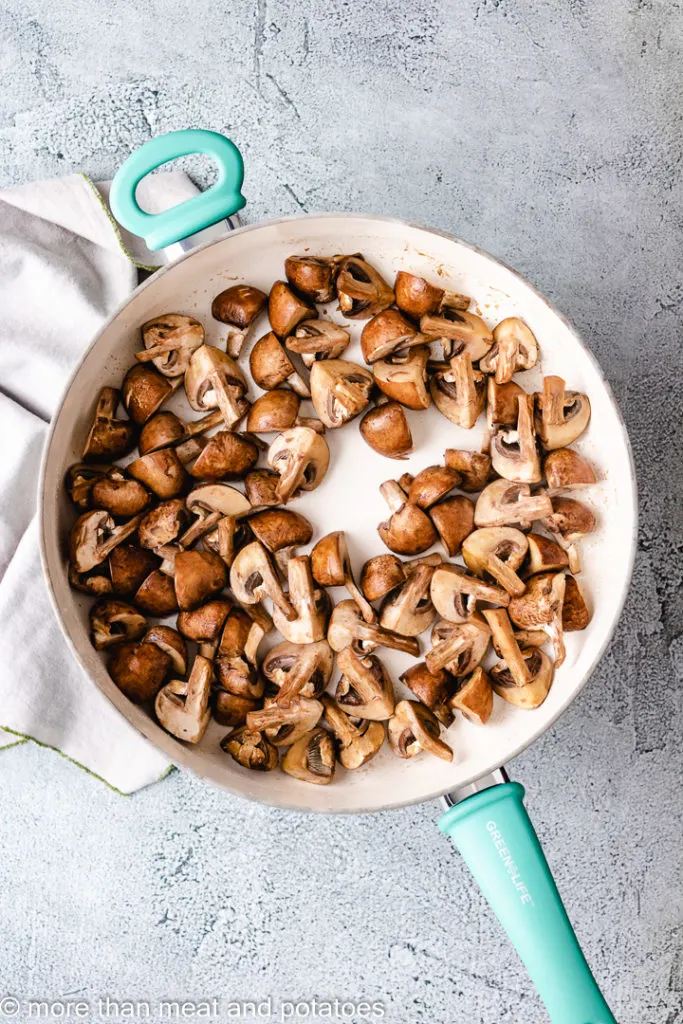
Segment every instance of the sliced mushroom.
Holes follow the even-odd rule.
[[[285,595],[275,573],[266,549],[257,540],[242,549],[234,559],[230,572],[230,587],[236,599],[244,605],[257,604],[267,595],[286,618],[292,620],[297,617],[297,613]]]
[[[316,726],[323,712],[323,707],[320,701],[300,696],[294,696],[285,707],[270,699],[266,700],[263,708],[249,713],[247,717],[247,727],[254,731],[261,731],[275,747],[290,746]]]
[[[105,598],[96,602],[90,609],[89,616],[91,631],[91,641],[98,651],[127,641],[136,640],[142,635],[146,627],[146,619],[131,605],[121,600],[113,598]]]
[[[532,494],[528,484],[499,479],[487,485],[477,500],[474,513],[474,522],[477,527],[493,527],[507,525],[519,525],[522,529],[529,528],[534,521],[546,517],[552,510],[550,498],[544,493]]]
[[[488,430],[492,432],[501,427],[515,427],[518,419],[518,409],[519,399],[525,395],[524,391],[518,384],[513,381],[500,385],[496,383],[494,377],[489,376],[487,380],[487,395],[486,416]]]
[[[127,466],[128,473],[151,490],[159,497],[163,499],[173,498],[182,492],[186,484],[187,475],[175,449],[169,448],[149,453],[136,459]]]
[[[311,566],[313,577],[321,587],[339,587],[344,586],[357,605],[366,622],[371,623],[377,621],[374,610],[356,584],[353,573],[347,542],[343,531],[335,531],[322,538],[314,547],[311,553]]]
[[[276,506],[280,504],[280,499],[277,492],[280,476],[271,470],[257,469],[248,473],[244,479],[245,491],[248,499],[253,507],[264,506]]]
[[[276,389],[267,392],[256,400],[251,407],[246,422],[246,429],[251,432],[257,433],[273,433],[282,431],[295,426],[308,426],[320,433],[324,431],[324,426],[321,421],[310,417],[299,417],[300,398],[294,391],[286,389]]]
[[[187,638],[198,642],[215,640],[220,634],[226,619],[232,608],[231,602],[224,598],[216,598],[207,602],[192,610],[180,612],[177,622],[179,632]]]
[[[369,371],[355,363],[340,359],[329,359],[313,363],[310,376],[311,396],[316,413],[325,426],[331,429],[340,427],[363,411],[368,405],[373,384],[373,377]]]
[[[174,581],[170,576],[156,568],[145,578],[136,591],[133,600],[134,604],[142,611],[154,616],[163,617],[174,613],[179,610],[175,592]]]
[[[528,554],[523,568],[525,577],[541,572],[548,571],[560,570],[568,566],[568,558],[566,552],[555,542],[540,534],[531,533],[527,535],[528,547]]]
[[[541,647],[545,646],[549,641],[547,633],[540,629],[538,630],[514,630],[513,635],[514,639],[518,646],[522,649]],[[499,647],[498,641],[494,639],[493,644],[494,651],[498,657],[502,657],[502,652]]]
[[[449,700],[449,707],[454,711],[459,710],[467,720],[482,725],[486,724],[493,712],[493,690],[490,677],[480,665]]]
[[[478,609],[478,601],[503,607],[509,604],[510,598],[508,593],[500,587],[484,583],[478,578],[467,575],[460,566],[444,565],[436,568],[433,573],[430,588],[431,599],[436,610],[441,617],[451,622],[460,623],[469,621]]]
[[[337,654],[337,665],[342,674],[336,688],[335,697],[340,707],[351,717],[375,721],[383,721],[389,719],[393,713],[395,701],[393,688],[390,676],[379,658],[374,655],[357,655],[349,645]]]
[[[269,294],[268,303],[268,315],[273,332],[280,338],[284,338],[292,334],[298,324],[304,320],[316,318],[318,314],[313,304],[306,298],[297,294],[285,282],[276,281],[273,285]]]
[[[488,650],[491,635],[488,625],[476,614],[468,622],[456,624],[441,620],[435,624],[431,636],[433,647],[425,656],[425,662],[429,671],[434,675],[445,668],[456,677],[470,674],[483,660]]]
[[[265,689],[265,685],[255,666],[258,645],[264,634],[263,629],[241,608],[232,608],[225,621],[215,660],[215,670],[220,691],[253,701],[262,700]],[[228,710],[230,702],[220,701],[218,692],[216,706],[222,709],[223,714]],[[256,706],[247,710],[257,710]]]
[[[486,374],[494,374],[496,383],[501,384],[510,382],[515,372],[527,370],[535,366],[538,359],[538,345],[532,330],[518,317],[509,317],[500,322],[493,330],[493,345],[479,362],[480,369]]]
[[[542,525],[553,534],[559,545],[565,549],[568,555],[569,567],[572,573],[577,573],[581,571],[579,552],[575,542],[584,536],[594,531],[596,527],[596,518],[590,507],[575,499],[558,496],[553,496],[551,500],[553,512],[542,520]]]
[[[446,467],[458,473],[460,477],[459,488],[467,492],[479,492],[485,487],[491,472],[491,459],[489,453],[452,449],[446,449],[445,454],[445,463]]]
[[[278,435],[271,445],[268,452],[268,464],[281,476],[275,492],[279,500],[286,503],[299,489],[309,491],[316,489],[326,474],[329,464],[329,447],[324,437],[308,427],[296,427],[285,431]]]
[[[473,369],[471,355],[467,352],[461,352],[451,358],[447,368],[436,371],[431,378],[430,391],[434,403],[441,413],[452,422],[465,429],[472,429],[484,407],[486,392],[484,375],[479,371]]]
[[[435,312],[439,307],[444,295],[444,289],[432,285],[422,277],[403,271],[399,271],[396,277],[394,290],[396,305],[409,316],[417,320],[424,316]]]
[[[306,517],[289,509],[274,508],[263,510],[250,517],[248,521],[252,533],[275,558],[278,567],[286,575],[288,561],[297,548],[308,543],[311,539],[313,531],[312,525]]]
[[[380,625],[404,636],[417,637],[432,625],[436,615],[430,596],[430,584],[435,567],[421,564],[408,574],[406,581],[396,590],[384,600],[381,611]]]
[[[350,342],[350,333],[338,324],[332,321],[319,319],[304,322],[298,325],[293,334],[285,339],[285,345],[288,350],[301,356],[303,364],[309,367],[316,361],[323,359],[335,359],[342,355]]]
[[[122,400],[128,414],[133,422],[138,425],[146,423],[159,409],[163,404],[177,389],[181,382],[180,378],[169,379],[160,374],[151,366],[138,364],[130,368],[124,378],[122,385]]]
[[[292,390],[302,397],[310,397],[310,391],[308,386],[294,366],[281,342],[274,332],[269,332],[257,341],[250,355],[250,372],[257,385],[267,391],[276,389],[287,383]]]
[[[355,651],[363,654],[379,645],[416,655],[419,653],[419,645],[416,639],[404,637],[375,624],[368,624],[363,620],[359,608],[353,600],[344,600],[334,608],[330,619],[327,636],[328,643],[336,653],[353,644]]]
[[[90,494],[90,502],[93,507],[107,510],[113,517],[126,518],[142,513],[149,504],[151,499],[148,491],[139,481],[129,479],[122,470],[115,466],[111,468],[107,474],[94,482]]]
[[[361,334],[361,349],[365,362],[370,364],[385,358],[394,352],[425,344],[425,338],[419,334],[414,325],[397,310],[392,308],[383,311],[371,318],[365,325]]]
[[[142,518],[140,515],[117,527],[112,517],[105,510],[92,510],[79,516],[72,527],[69,542],[69,559],[77,573],[86,573],[105,560],[116,547],[135,532]]]
[[[177,601],[181,611],[193,610],[221,591],[227,585],[227,571],[224,563],[219,556],[210,551],[179,551],[175,557],[174,572],[174,581]]]
[[[408,501],[416,505],[422,509],[426,510],[443,498],[460,482],[460,475],[454,470],[443,466],[433,465],[422,470],[410,481],[408,489]]]
[[[243,434],[228,430],[221,430],[208,440],[191,469],[192,477],[199,478],[220,479],[218,478],[237,479],[241,478],[256,465],[259,455],[258,446]]]
[[[65,486],[70,499],[83,512],[91,507],[91,494],[94,484],[105,477],[110,467],[106,465],[95,466],[84,463],[78,463],[71,466],[67,472],[65,479]]]
[[[178,314],[168,313],[151,320],[142,325],[141,331],[144,350],[136,353],[136,359],[141,363],[153,362],[155,367],[163,376],[171,378],[183,376],[189,364],[192,353],[204,343],[204,329],[201,323],[193,317]]]
[[[315,589],[309,556],[294,556],[288,562],[288,595],[289,601],[296,611],[296,616],[292,618],[283,613],[276,604],[273,613],[274,624],[285,640],[293,643],[310,644],[324,639],[329,615],[329,602],[326,592]]]
[[[176,541],[185,528],[189,520],[189,514],[183,499],[175,498],[161,503],[144,515],[141,520],[138,529],[138,538],[140,547],[154,551]]]
[[[319,785],[326,785],[332,783],[335,772],[335,758],[334,741],[329,732],[322,728],[316,728],[293,744],[284,756],[281,766],[283,771],[301,781]]]
[[[513,597],[524,593],[525,585],[515,571],[520,568],[528,550],[528,541],[522,532],[511,527],[490,527],[476,530],[463,541],[462,552],[465,563],[472,573],[480,577],[490,576]]]
[[[340,264],[336,285],[340,311],[350,319],[368,319],[391,306],[394,300],[394,292],[378,272],[358,254],[344,257]]]
[[[322,699],[324,707],[324,717],[337,741],[337,755],[342,766],[348,770],[354,770],[371,760],[379,751],[383,745],[386,734],[383,722],[362,720],[358,721],[355,716],[353,722],[329,695],[325,694]]]
[[[183,637],[174,629],[165,625],[158,624],[147,630],[142,639],[142,644],[153,644],[169,655],[173,671],[183,676],[187,669],[187,646]]]
[[[221,410],[216,410],[192,422],[185,422],[172,412],[164,411],[157,413],[148,420],[141,429],[138,444],[140,455],[144,455],[163,448],[183,445],[192,439],[221,424],[223,420]]]
[[[238,364],[224,352],[216,347],[204,344],[193,353],[184,378],[184,385],[188,401],[191,407],[198,412],[207,412],[218,407],[222,415],[226,428],[231,429],[243,416],[249,407],[245,397],[247,389],[247,381]]]
[[[201,740],[208,726],[210,719],[209,704],[213,671],[211,662],[200,654],[195,657],[188,681],[173,679],[160,690],[155,699],[155,713],[160,723],[170,734],[183,741],[195,744]]]
[[[462,353],[466,353],[474,363],[485,357],[493,342],[493,335],[490,329],[480,317],[466,310],[451,307],[443,309],[437,316],[426,314],[420,320],[420,330],[428,339],[443,340],[446,359]]]
[[[546,698],[551,686],[553,677],[553,666],[549,657],[539,649],[531,649],[521,652],[531,681],[519,687],[515,682],[504,659],[490,669],[490,676],[495,692],[507,702],[524,709],[534,709],[541,705]]]
[[[216,527],[223,518],[238,520],[252,510],[248,498],[235,488],[225,483],[210,483],[201,485],[192,490],[186,499],[186,509],[196,517],[191,527],[182,536],[180,542],[183,547],[189,547]]]
[[[222,726],[233,727],[243,726],[246,721],[246,717],[249,712],[258,709],[259,701],[253,700],[229,692],[219,687],[213,694],[213,704],[212,713],[216,722]]]
[[[530,578],[527,583],[527,588],[524,594],[511,600],[508,611],[512,622],[521,629],[530,630],[540,629],[547,633],[553,644],[556,669],[565,661],[566,653],[563,636],[562,614],[566,586],[564,573],[541,573]]]
[[[339,257],[326,257],[298,256],[294,255],[287,258],[284,266],[285,274],[290,285],[300,294],[317,303],[329,303],[335,298],[335,284],[339,261]]]
[[[219,293],[214,299],[212,305],[212,314],[215,319],[236,329],[228,338],[228,352],[232,358],[238,358],[248,329],[264,307],[267,300],[266,294],[258,288],[244,284],[232,286]]]
[[[516,686],[520,687],[528,684],[531,680],[529,668],[515,637],[507,609],[485,609],[483,614],[491,631],[496,648],[505,662],[510,676]]]
[[[573,576],[567,575],[565,579],[565,593],[562,611],[562,625],[565,632],[580,631],[586,628],[590,622],[591,616],[578,584]]]
[[[278,753],[276,748],[266,740],[262,733],[253,731],[244,726],[231,731],[221,742],[221,749],[232,756],[234,760],[244,767],[256,771],[269,771],[275,769],[278,764]]]
[[[408,421],[401,405],[396,402],[386,402],[366,412],[360,422],[360,433],[364,440],[378,453],[389,458],[403,459],[412,451],[413,441]]]
[[[471,500],[462,495],[457,495],[439,502],[429,510],[429,514],[449,557],[453,557],[460,552],[463,542],[471,533],[474,527],[474,506]]]
[[[424,705],[414,701],[403,700],[397,704],[394,715],[388,723],[388,737],[393,753],[406,760],[424,750],[445,761],[452,762],[453,750],[439,738],[440,726],[434,714]]]
[[[536,395],[536,431],[545,449],[549,451],[565,447],[575,441],[587,427],[591,413],[590,403],[587,395],[573,391],[565,391],[565,381],[559,376],[546,376],[543,382],[543,392]]]
[[[81,592],[89,594],[93,596],[102,596],[113,593],[114,589],[111,578],[107,575],[104,567],[97,568],[88,573],[79,574],[75,569],[73,565],[68,564],[68,579],[71,587]]]
[[[266,654],[261,667],[264,676],[279,688],[275,699],[277,703],[285,706],[295,696],[300,695],[305,697],[316,698],[322,694],[330,680],[334,665],[334,656],[330,647],[325,639],[317,642],[305,645],[295,644],[285,641],[276,645]]]
[[[420,662],[412,666],[401,675],[400,679],[412,692],[435,716],[446,728],[453,722],[454,716],[449,707],[448,702],[453,693],[455,684],[452,677],[443,668],[433,675],[429,670],[425,662]]]
[[[419,410],[428,408],[431,403],[431,398],[427,385],[427,365],[429,357],[429,350],[427,346],[420,346],[403,351],[395,352],[385,359],[375,362],[372,367],[374,381],[380,390],[391,399],[410,409]]]
[[[554,491],[566,488],[582,488],[596,483],[596,476],[594,470],[586,460],[576,452],[567,448],[560,448],[549,453],[544,459],[543,470],[549,491]]]
[[[107,664],[108,672],[116,685],[133,703],[140,704],[154,698],[162,686],[172,666],[172,660],[170,656],[153,643],[130,641],[114,647]]]
[[[112,387],[106,387],[101,390],[97,403],[93,420],[83,451],[83,459],[95,459],[105,457],[112,460],[127,454],[135,445],[136,429],[133,421],[116,419],[116,411],[120,398],[119,392]]]
[[[520,395],[518,399],[518,417],[515,429],[500,428],[493,435],[491,441],[491,454],[493,469],[502,477],[510,481],[532,483],[540,482],[542,475],[534,425],[533,412],[534,398],[529,395]]]
[[[408,502],[407,497],[397,482],[389,479],[380,486],[380,491],[392,513],[388,519],[378,525],[378,532],[381,539],[390,550],[399,554],[415,555],[424,551],[435,543],[437,535],[431,520],[427,514],[415,505]]]

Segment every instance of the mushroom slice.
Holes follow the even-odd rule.
[[[157,370],[165,377],[173,378],[183,376],[189,364],[192,353],[204,343],[204,329],[201,323],[193,317],[171,313],[154,318],[142,325],[141,332],[145,350],[136,353],[136,359],[141,363],[152,361]]]
[[[444,289],[432,285],[424,278],[405,271],[399,271],[396,277],[394,289],[396,305],[409,316],[418,320],[424,316],[435,312],[439,307],[444,295]]]
[[[272,443],[268,452],[268,464],[281,476],[275,492],[279,500],[286,503],[299,489],[310,491],[316,489],[322,481],[328,469],[330,456],[328,444],[323,437],[309,427],[295,427],[281,433]]]
[[[140,457],[129,464],[127,468],[129,474],[146,486],[162,499],[168,499],[177,496],[184,489],[187,479],[187,475],[175,449],[168,448],[153,452]]]
[[[126,641],[137,640],[145,630],[146,620],[133,606],[121,600],[113,598],[105,598],[96,602],[90,609],[89,616],[91,631],[91,641],[98,651]]]
[[[247,714],[247,727],[254,731],[262,731],[272,744],[277,747],[291,745],[316,726],[323,712],[323,707],[319,700],[303,697],[299,695],[291,698],[286,707],[271,700],[267,700],[263,708]]]
[[[73,565],[68,564],[68,579],[71,587],[83,593],[89,594],[93,596],[101,596],[110,594],[115,590],[112,581],[103,568],[98,571],[97,569],[85,574],[79,574],[75,569]]]
[[[192,422],[185,422],[173,413],[168,411],[158,412],[149,419],[141,429],[138,444],[140,456],[168,447],[181,446],[211,429],[220,425],[223,421],[221,410],[216,410]]]
[[[332,697],[326,694],[321,698],[324,706],[324,718],[337,739],[337,755],[342,766],[348,770],[354,770],[371,760],[379,751],[383,745],[386,734],[383,722],[377,721],[359,720],[354,716],[353,722]]]
[[[231,694],[251,700],[260,700],[263,696],[265,688],[264,680],[254,671],[258,645],[264,634],[264,630],[256,623],[252,621],[247,612],[240,608],[232,608],[226,618],[215,662],[215,669],[218,681],[222,690]]]
[[[133,703],[140,704],[152,699],[156,696],[172,666],[172,659],[167,653],[159,648],[156,644],[132,641],[128,641],[113,648],[107,664],[108,671],[115,684]]]
[[[220,634],[226,619],[232,608],[231,602],[224,598],[217,598],[209,601],[192,610],[179,612],[177,623],[179,632],[187,638],[198,642],[215,640]]]
[[[247,498],[235,488],[225,483],[208,483],[194,488],[186,498],[187,510],[195,516],[195,520],[191,527],[181,536],[180,543],[183,547],[190,547],[203,536],[216,527],[222,518],[227,517],[237,520],[251,511],[251,505]]]
[[[469,621],[477,610],[477,605],[480,601],[498,606],[505,607],[509,604],[510,596],[504,589],[483,582],[478,578],[467,575],[461,567],[452,565],[444,565],[436,568],[432,576],[430,590],[431,599],[436,610],[440,616],[450,622],[461,623]]]
[[[93,420],[83,451],[83,459],[94,459],[105,457],[113,460],[126,454],[134,447],[136,432],[134,423],[116,418],[116,411],[120,398],[119,392],[112,387],[106,387],[101,390],[97,403]]]
[[[227,584],[227,571],[224,563],[219,556],[210,551],[180,551],[175,555],[174,570],[174,585],[179,608],[183,611],[193,610],[221,591]]]
[[[471,533],[474,527],[474,507],[472,501],[463,495],[457,495],[439,502],[430,509],[429,514],[449,557],[453,557],[460,552],[463,542]]]
[[[408,421],[401,405],[396,402],[386,402],[366,412],[360,422],[360,431],[361,435],[371,448],[380,454],[392,459],[403,459],[413,450],[413,441]]]
[[[310,300],[297,294],[284,282],[276,280],[271,289],[268,299],[268,315],[273,332],[280,338],[284,338],[290,335],[303,320],[316,318],[318,314]]]
[[[528,553],[524,566],[523,576],[527,577],[539,572],[561,570],[568,566],[568,558],[566,552],[556,543],[543,535],[532,533],[527,535]]]
[[[324,639],[329,615],[329,602],[326,592],[315,588],[309,556],[295,556],[290,559],[288,565],[288,597],[296,612],[295,617],[288,617],[275,605],[273,613],[273,619],[275,626],[284,638],[292,643],[309,644]]]
[[[350,342],[350,333],[337,323],[327,320],[311,320],[299,324],[293,334],[285,339],[285,345],[288,350],[301,356],[304,365],[310,367],[316,361],[323,359],[335,359],[342,355]]]
[[[485,622],[478,616],[473,616],[467,623],[454,624],[443,620],[437,621],[432,631],[431,638],[434,645],[425,657],[426,666],[433,675],[446,668],[452,675],[458,677],[469,674],[480,664],[487,653],[491,634]]]
[[[496,648],[505,662],[510,676],[516,686],[520,687],[528,684],[531,680],[530,672],[526,661],[514,635],[509,615],[505,609],[485,609],[483,614],[491,630]]]
[[[185,675],[187,668],[187,646],[183,637],[174,628],[159,624],[147,630],[142,639],[142,644],[153,644],[170,656],[172,670],[180,675]]]
[[[85,463],[78,463],[71,466],[67,472],[65,479],[65,487],[71,500],[82,512],[91,507],[91,494],[94,484],[105,477],[109,470],[109,466],[104,465],[100,466],[89,465]]]
[[[472,429],[484,407],[486,391],[484,375],[479,371],[473,369],[471,355],[466,351],[453,356],[450,360],[448,368],[435,371],[431,379],[430,390],[434,403],[441,413],[453,423],[465,429]]]
[[[142,518],[141,514],[116,527],[113,518],[104,510],[92,510],[79,516],[72,527],[69,542],[69,560],[78,574],[87,573],[106,559],[115,548],[135,532]]]
[[[314,547],[311,553],[311,566],[313,577],[321,587],[345,587],[358,606],[365,621],[371,623],[376,622],[376,614],[355,582],[347,542],[343,531],[335,531],[322,538]]]
[[[136,606],[144,612],[160,617],[172,614],[179,610],[175,592],[173,579],[161,570],[155,569],[145,578],[136,591],[133,600]]]
[[[527,539],[522,532],[511,527],[491,527],[474,530],[465,540],[462,546],[462,552],[465,563],[472,573],[480,577],[490,576],[512,596],[518,596],[524,592],[525,585],[515,571],[522,565],[528,549]]]
[[[327,359],[313,364],[311,368],[310,381],[312,402],[318,416],[325,426],[331,429],[340,427],[363,411],[368,405],[373,384],[373,377],[369,371],[355,363],[340,359]]]
[[[360,584],[365,597],[370,601],[381,599],[405,581],[406,575],[404,564],[399,558],[392,554],[387,554],[374,557],[365,562],[361,571]]]
[[[232,756],[234,760],[244,767],[256,771],[269,771],[275,769],[278,763],[278,753],[276,748],[266,740],[262,733],[253,731],[243,726],[230,732],[221,742],[221,749]]]
[[[565,579],[565,593],[562,611],[562,625],[565,632],[584,630],[590,622],[591,616],[578,584],[573,576],[567,575]]]
[[[287,383],[295,393],[303,397],[310,397],[310,391],[308,386],[296,369],[282,344],[274,332],[269,332],[257,341],[250,355],[250,372],[257,385],[267,391],[276,389]]]
[[[330,733],[321,727],[313,730],[294,743],[286,753],[281,764],[282,770],[298,780],[318,785],[326,785],[332,783],[335,772],[335,758],[334,741]]]
[[[479,492],[485,487],[491,472],[491,459],[488,453],[454,449],[446,449],[445,454],[445,463],[446,467],[458,473],[460,477],[459,486],[461,490],[468,492]]]
[[[266,506],[276,506],[280,504],[277,489],[279,482],[279,475],[272,470],[259,469],[248,472],[244,479],[245,491],[246,495],[253,507]]]
[[[494,691],[507,702],[524,709],[534,709],[541,705],[546,698],[553,680],[553,666],[549,657],[539,649],[529,649],[521,652],[531,681],[519,687],[515,682],[505,660],[500,661],[489,670]]]
[[[195,411],[204,412],[217,408],[220,410],[226,427],[230,429],[241,419],[248,407],[245,397],[247,389],[247,380],[235,360],[216,347],[205,344],[194,351],[184,377],[184,386],[189,404]]]
[[[138,540],[141,547],[153,551],[166,546],[176,541],[185,528],[189,520],[189,514],[183,499],[177,498],[162,502],[143,516],[138,527]]]
[[[596,518],[590,507],[575,499],[558,496],[552,496],[552,513],[541,521],[541,525],[551,532],[559,544],[567,552],[569,567],[572,573],[577,573],[581,571],[579,552],[575,542],[587,534],[593,532],[596,526]]]
[[[581,488],[595,484],[597,479],[594,470],[586,460],[576,452],[567,448],[560,448],[549,453],[544,460],[543,469],[549,491],[555,491],[566,488]]]
[[[257,604],[266,596],[270,597],[276,607],[282,612],[283,616],[291,620],[297,618],[297,613],[285,595],[275,573],[266,549],[257,540],[242,549],[235,558],[230,570],[230,587],[235,597],[241,604],[248,605]]]
[[[545,449],[549,451],[565,447],[577,439],[587,427],[591,413],[590,403],[587,395],[573,391],[565,391],[565,381],[559,376],[546,376],[543,381],[543,392],[536,395],[536,409],[535,420],[537,433]]]
[[[196,744],[202,739],[210,721],[209,703],[213,673],[212,664],[208,659],[199,654],[195,657],[188,681],[173,679],[160,690],[155,699],[155,711],[157,719],[167,732],[179,739],[189,743]]]
[[[412,692],[435,716],[447,728],[454,720],[453,714],[447,703],[452,696],[455,684],[452,677],[443,669],[433,674],[429,670],[425,662],[418,662],[404,672],[399,678]]]
[[[485,357],[493,342],[493,335],[490,329],[480,317],[465,310],[449,307],[441,310],[439,315],[424,315],[420,320],[420,331],[429,339],[443,340],[446,359],[462,353],[467,353],[473,363]]]
[[[419,410],[428,408],[432,402],[427,385],[427,365],[430,351],[426,345],[394,352],[385,359],[375,362],[372,367],[374,382],[387,397],[410,409]]]
[[[549,638],[546,632],[541,629],[535,630],[515,630],[513,633],[514,640],[521,649],[525,650],[529,648],[543,647],[549,642]],[[502,657],[502,653],[496,640],[493,640],[493,647],[495,652],[498,657]]]
[[[453,750],[439,738],[440,728],[439,721],[431,711],[422,704],[414,701],[403,700],[396,705],[395,712],[388,724],[388,737],[393,752],[400,758],[407,759],[412,757],[424,750],[443,760],[450,762],[453,757]]]
[[[545,493],[532,494],[529,484],[499,479],[487,485],[477,500],[474,512],[474,522],[477,527],[492,527],[518,524],[523,528],[529,528],[533,521],[543,518],[552,512],[552,505],[549,497]]]
[[[124,378],[121,391],[123,404],[131,419],[136,425],[142,425],[154,415],[168,398],[177,390],[181,382],[180,378],[168,379],[156,371],[152,366],[137,364],[130,368]]]
[[[409,574],[405,582],[384,601],[381,612],[380,621],[381,626],[405,636],[416,637],[430,627],[435,619],[436,613],[430,597],[430,585],[434,570],[433,566],[421,565]]]
[[[518,419],[518,404],[519,398],[524,396],[525,392],[518,384],[513,381],[500,385],[496,384],[494,377],[489,376],[487,380],[487,399],[486,412],[487,426],[490,432],[502,427],[515,427]]]
[[[500,322],[493,330],[493,345],[480,361],[479,365],[482,372],[495,375],[496,384],[502,384],[510,382],[515,372],[530,369],[536,365],[538,358],[538,345],[532,330],[518,317],[509,317]]]
[[[123,471],[116,466],[111,468],[107,474],[94,482],[90,492],[90,502],[92,507],[105,509],[114,517],[126,518],[143,512],[148,506],[151,500],[148,490],[138,481],[129,479]]]
[[[449,708],[454,711],[459,710],[467,720],[482,725],[486,724],[493,712],[493,690],[490,677],[480,665],[449,700]]]
[[[381,721],[389,719],[393,713],[395,701],[391,679],[385,667],[377,656],[371,655],[358,656],[350,646],[338,652],[337,665],[342,674],[336,688],[335,697],[340,707],[351,717],[375,721]]]
[[[303,645],[295,644],[285,641],[276,645],[268,652],[263,660],[261,669],[265,677],[279,688],[275,699],[276,703],[286,706],[293,697],[299,695],[311,698],[317,698],[323,693],[331,677],[334,665],[334,654],[325,639],[314,643]]]
[[[232,286],[219,293],[212,302],[212,315],[215,319],[236,329],[228,338],[228,353],[233,358],[239,357],[248,329],[264,307],[268,296],[258,288],[244,284]]]
[[[404,637],[375,624],[368,624],[363,620],[359,608],[353,600],[344,600],[334,608],[330,619],[327,637],[328,643],[336,653],[353,644],[355,651],[364,654],[379,645],[398,650],[416,656],[419,652],[419,645],[416,639]]]
[[[460,475],[454,470],[443,466],[433,465],[422,470],[411,480],[408,490],[408,501],[426,510],[443,498],[456,486],[460,483]]]
[[[516,482],[537,483],[541,481],[542,475],[534,426],[533,413],[534,398],[529,395],[519,395],[518,400],[518,416],[516,429],[499,428],[493,435],[491,442],[491,455],[493,469],[503,478]]]
[[[559,668],[566,658],[566,652],[563,636],[562,613],[566,586],[564,573],[541,573],[530,578],[527,583],[527,588],[524,594],[511,600],[508,610],[512,622],[522,629],[543,629],[552,641],[554,649],[555,667]]]
[[[361,349],[365,363],[372,363],[385,358],[393,352],[424,344],[426,339],[418,333],[414,325],[397,310],[392,308],[384,310],[376,315],[366,323],[361,334]]]
[[[343,258],[340,263],[336,286],[339,303],[339,310],[350,319],[368,319],[391,306],[394,300],[394,292],[378,272],[359,255],[351,255]]]
[[[433,523],[427,514],[415,505],[408,502],[406,494],[396,481],[390,480],[384,482],[379,488],[392,513],[387,520],[379,524],[377,529],[380,537],[387,547],[394,553],[412,555],[421,553],[434,544],[437,538]]]
[[[240,433],[228,430],[221,430],[207,441],[191,469],[192,476],[196,478],[204,478],[217,479],[221,478],[240,479],[256,465],[259,455],[259,449],[255,442]]]
[[[329,303],[335,298],[335,282],[340,261],[338,257],[326,257],[298,256],[294,255],[287,258],[284,265],[285,274],[290,285],[300,294],[317,303]]]

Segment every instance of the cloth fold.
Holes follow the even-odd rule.
[[[0,749],[28,738],[56,750],[124,794],[132,792],[162,777],[170,768],[167,758],[142,737],[99,692],[73,659],[52,610],[40,565],[36,508],[39,467],[48,421],[53,415],[71,369],[105,318],[137,285],[138,268],[152,269],[162,261],[115,224],[107,207],[108,183],[97,187],[82,174],[55,181],[39,182],[0,192],[0,424],[3,457],[0,461]],[[143,208],[158,213],[197,193],[188,176],[172,171],[147,177],[137,193]]]

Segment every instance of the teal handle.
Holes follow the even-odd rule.
[[[246,201],[241,193],[244,171],[241,154],[232,141],[216,132],[197,129],[187,129],[168,133],[150,140],[129,156],[113,179],[110,194],[110,206],[116,220],[133,234],[142,237],[150,250],[158,250],[181,240],[232,215],[244,207]],[[149,214],[141,209],[136,198],[136,189],[142,179],[153,170],[174,159],[194,153],[206,154],[214,159],[218,168],[218,180],[207,190],[159,214]]]
[[[467,863],[483,893],[514,945],[548,1011],[552,1024],[617,1024],[615,1019],[600,992],[577,941],[534,829],[523,804],[524,788],[517,783],[505,783],[477,793],[448,810],[439,822],[440,829],[450,836]]]

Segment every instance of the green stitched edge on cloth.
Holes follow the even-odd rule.
[[[153,272],[159,269],[160,265],[149,265],[138,262],[132,253],[125,244],[121,235],[118,223],[114,219],[109,208],[105,202],[101,194],[89,176],[82,172],[80,174],[91,190],[106,216],[111,225],[119,245],[124,254],[134,266],[140,269]]]

